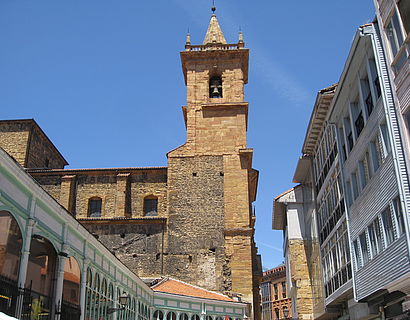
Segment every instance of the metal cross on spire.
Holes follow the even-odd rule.
[[[212,7],[211,9],[213,13],[214,15],[216,10],[215,4],[215,0],[212,1]]]

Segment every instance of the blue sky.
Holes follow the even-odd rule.
[[[185,142],[185,131],[181,108],[185,103],[185,89],[179,54],[184,48],[185,36],[189,27],[192,44],[202,44],[211,14],[211,0],[73,0],[67,1],[45,0],[0,0],[0,119],[34,118],[70,163],[70,168],[149,166],[163,166],[167,165],[166,152]],[[260,171],[257,200],[255,204],[257,217],[256,240],[266,268],[272,268],[283,261],[281,232],[271,230],[272,205],[274,197],[293,186],[291,180],[301,148],[317,91],[338,81],[354,35],[358,26],[374,19],[374,8],[372,0],[315,1],[229,0],[216,0],[217,16],[228,43],[237,43],[239,27],[243,31],[245,43],[250,50],[249,84],[245,88],[245,96],[249,104],[248,146],[254,148],[254,168]]]

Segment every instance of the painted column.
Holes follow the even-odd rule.
[[[202,303],[201,306],[202,308],[200,309],[202,309],[200,318],[201,320],[205,320],[206,312],[205,303]]]
[[[62,300],[64,281],[64,275],[65,263],[68,256],[67,252],[68,250],[68,246],[64,244],[62,246],[62,250],[58,255],[58,261],[56,273],[56,280],[57,278],[56,284],[55,295],[54,300],[56,313],[55,314],[55,320],[59,320],[61,316]]]
[[[80,289],[80,301],[81,315],[80,320],[84,320],[85,319],[86,307],[86,296],[87,286],[86,288],[87,282],[87,274],[88,266],[90,262],[91,261],[87,258],[83,260],[83,267],[81,276]]]
[[[114,308],[118,308],[119,307],[118,302],[118,298],[119,298],[117,294],[118,287],[115,282],[113,285],[113,306]],[[113,317],[112,320],[117,320],[117,315],[118,311],[116,311],[113,313]]]
[[[149,314],[144,318],[148,318],[150,320],[152,319],[150,318],[154,319],[155,308],[153,307],[149,307],[149,312],[150,310]],[[156,318],[155,320],[157,320]],[[158,316],[157,317],[158,319]]]
[[[29,258],[30,252],[31,239],[34,226],[36,225],[36,221],[30,217],[27,222],[26,229],[26,233],[24,241],[24,247],[23,245],[20,262],[18,281],[19,296],[18,297],[16,310],[16,314],[15,314],[17,318],[21,318],[23,305],[23,297],[25,284]],[[32,205],[34,207],[34,199]]]

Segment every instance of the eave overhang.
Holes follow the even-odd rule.
[[[272,229],[275,230],[284,230],[285,225],[286,225],[285,221],[286,217],[286,203],[282,202],[281,201],[282,197],[286,196],[289,193],[294,191],[294,188],[291,188],[275,198],[274,201],[273,205],[272,220]]]
[[[313,155],[317,143],[324,128],[324,123],[328,116],[329,108],[333,99],[337,87],[337,83],[327,88],[320,90],[317,95],[316,99],[307,130],[305,137],[304,143],[302,149],[302,153],[305,155]]]

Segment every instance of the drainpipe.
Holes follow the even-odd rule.
[[[363,30],[363,34],[371,37],[373,50],[375,54],[375,59],[377,71],[379,78],[379,82],[382,90],[381,97],[383,100],[383,104],[387,127],[388,127],[392,156],[396,174],[396,178],[400,200],[400,204],[405,220],[405,226],[408,254],[410,255],[410,219],[409,215],[410,211],[410,202],[409,177],[408,169],[406,165],[402,135],[403,131],[400,130],[399,119],[392,92],[393,88],[393,84],[387,71],[386,72],[387,64],[377,32],[373,24],[373,27],[371,31]]]

